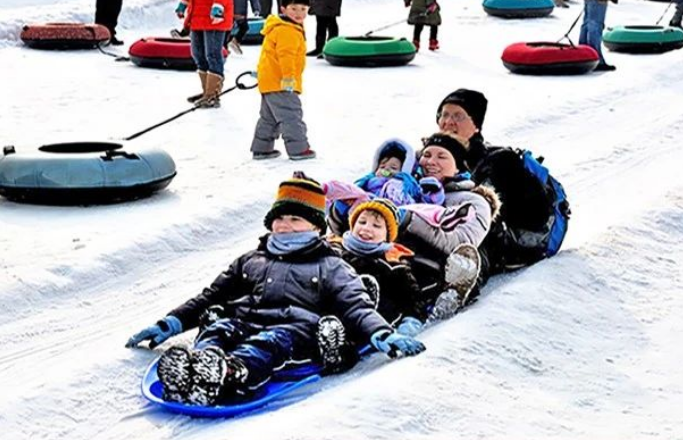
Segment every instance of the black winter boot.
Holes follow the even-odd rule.
[[[214,406],[219,402],[229,386],[243,384],[248,374],[248,370],[241,360],[231,355],[226,355],[220,347],[211,346],[193,352],[191,360],[191,382],[186,401],[191,404],[203,406]]]
[[[321,318],[318,322],[318,327],[317,336],[320,354],[323,365],[323,372],[327,374],[334,374],[346,371],[354,366],[358,360],[358,356],[354,347],[346,341],[345,327],[336,316],[329,315]]]
[[[163,400],[174,402],[186,402],[191,382],[190,360],[191,356],[187,348],[180,346],[173,346],[163,353],[157,365],[157,374],[163,386],[163,391],[162,396]]]

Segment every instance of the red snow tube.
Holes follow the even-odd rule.
[[[97,47],[99,44],[108,41],[111,36],[107,28],[101,25],[95,24],[69,23],[49,23],[45,24],[30,24],[23,27],[20,37],[25,44],[31,48],[46,49],[88,49]]]
[[[551,42],[535,42],[525,43],[510,44],[504,51],[502,57],[503,65],[513,73],[536,75],[570,75],[583,74],[591,71],[597,66],[599,59],[597,52],[588,45],[573,45]]]
[[[140,40],[131,45],[129,49],[130,58],[133,63],[141,67],[145,67],[182,70],[195,70],[196,66],[191,54],[191,47],[189,39],[183,38],[149,37]],[[228,56],[228,52],[224,47],[223,52],[224,59]]]

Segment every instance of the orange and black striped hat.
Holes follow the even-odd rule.
[[[314,180],[308,178],[294,177],[280,183],[276,200],[267,214],[264,220],[264,224],[268,230],[272,230],[272,222],[278,217],[284,215],[295,215],[305,219],[320,229],[321,233],[325,233],[326,229],[325,206],[325,194],[320,184]]]
[[[352,230],[361,213],[366,210],[371,210],[377,212],[385,221],[387,229],[387,242],[394,242],[398,236],[399,220],[398,209],[392,201],[382,198],[377,198],[360,204],[350,213],[349,220],[350,227]]]

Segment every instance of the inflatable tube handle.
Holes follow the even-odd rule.
[[[124,151],[110,150],[105,151],[105,155],[100,157],[102,160],[107,161],[111,161],[116,157],[121,156],[127,159],[134,160],[140,160],[139,156],[136,155],[132,153],[128,153]]]
[[[12,145],[8,145],[10,146],[4,146],[3,149],[3,153],[5,156],[16,153],[15,147]]]

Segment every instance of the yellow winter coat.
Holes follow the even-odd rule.
[[[302,26],[274,15],[269,15],[261,32],[265,36],[257,69],[258,73],[258,88],[261,93],[282,92],[281,83],[282,78],[293,78],[297,81],[294,90],[298,93],[302,93],[302,75],[306,61],[306,46],[304,30]]]

